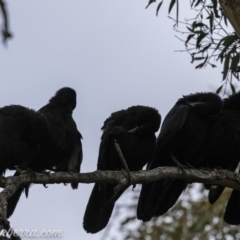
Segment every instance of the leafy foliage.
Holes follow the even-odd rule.
[[[138,192],[134,192],[132,196],[132,202],[128,204],[118,205],[118,209],[115,216],[115,218],[110,221],[118,223],[121,217],[120,211],[125,210],[125,216],[120,223],[114,230],[116,235],[116,228],[122,233],[117,235],[118,239],[133,240],[164,240],[173,239],[186,240],[223,239],[227,239],[231,240],[236,239],[240,239],[239,226],[231,226],[223,222],[222,218],[227,200],[228,200],[231,189],[226,189],[218,201],[213,205],[209,204],[206,196],[207,194],[202,185],[198,184],[197,187],[190,186],[174,207],[172,209],[162,216],[145,223],[137,220],[136,217],[136,211]],[[104,237],[104,239],[116,239],[116,236],[112,238],[107,233]]]
[[[223,82],[216,92],[219,93],[221,92],[226,93],[227,86],[233,94],[236,90],[233,83],[233,79],[239,81],[239,74],[240,68],[239,63],[240,59],[239,54],[240,40],[234,32],[229,32],[228,21],[218,1],[219,0],[190,0],[190,7],[196,13],[194,18],[181,21],[179,19],[179,4],[178,0],[169,0],[169,14],[175,6],[176,8],[176,18],[169,17],[174,21],[174,30],[179,34],[187,36],[184,38],[176,36],[185,43],[185,49],[181,51],[189,53],[192,59],[192,63],[196,63],[195,68],[198,69],[204,68],[208,65],[215,69],[216,65],[215,62],[219,62],[223,65],[223,70],[222,72],[223,76],[222,80]],[[158,5],[157,10],[157,14],[163,2],[162,0]],[[150,0],[148,6],[156,1]],[[182,28],[184,25],[184,31]]]

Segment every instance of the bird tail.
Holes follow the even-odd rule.
[[[114,191],[114,185],[104,184],[95,184],[88,202],[85,212],[83,222],[83,226],[87,233],[96,233],[100,231],[106,227],[111,216],[114,207],[115,201],[110,203],[109,202],[110,199]]]
[[[150,221],[154,214],[154,209],[153,211],[156,201],[157,203],[158,194],[160,193],[157,193],[153,195],[151,190],[152,188],[157,189],[155,190],[161,189],[162,181],[157,181],[157,182],[145,184],[142,185],[142,187],[139,198],[137,209],[137,218],[145,222],[146,221]]]
[[[143,185],[139,200],[137,212],[137,216],[139,220],[140,219],[144,221],[148,221],[153,217],[159,216],[167,212],[176,202],[183,191],[186,187],[187,186],[187,182],[179,180],[166,179],[164,180],[160,180],[149,184]]]
[[[166,179],[163,184],[162,187],[162,192],[161,196],[158,201],[155,212],[155,216],[159,216],[164,214],[165,213],[171,208],[172,208],[180,196],[187,186],[188,183],[185,181],[178,180],[172,179]]]
[[[21,196],[22,192],[25,190],[26,197],[28,197],[29,187],[30,185],[28,184],[23,186],[20,186],[10,199],[8,199],[7,214],[7,218],[11,217],[11,216],[13,213]],[[15,176],[19,176],[19,173],[16,171],[14,175]]]
[[[226,188],[223,186],[212,185],[212,187],[211,185],[209,191],[208,195],[208,199],[210,204],[214,204],[218,199],[224,190]]]
[[[207,185],[208,188],[206,189],[210,189],[208,195],[208,199],[210,203],[210,204],[214,204],[218,199],[221,195],[225,188],[224,186],[214,185]],[[235,161],[233,165],[229,167],[228,166],[228,170],[233,171],[240,173],[239,162]],[[233,193],[233,198],[235,198],[236,194],[237,193]],[[234,200],[230,200],[234,202],[236,200],[232,199]],[[237,166],[236,164],[237,162]],[[204,186],[206,187],[206,185]]]
[[[226,209],[224,215],[224,221],[229,224],[232,225],[236,225],[240,224],[240,191],[233,190],[229,200],[227,204]]]

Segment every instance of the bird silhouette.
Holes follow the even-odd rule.
[[[155,132],[159,129],[161,118],[157,110],[149,107],[141,106],[134,106],[124,110],[123,110],[112,113],[110,117],[106,119],[102,128],[103,132],[99,152],[97,168],[99,170],[120,170],[124,168],[114,144],[116,140],[120,147],[130,171],[136,171],[142,169],[145,164],[150,160],[154,150],[156,142]],[[95,233],[105,228],[108,223],[112,213],[116,200],[121,196],[122,192],[120,192],[116,198],[112,200],[115,184],[100,184],[96,183],[93,189],[86,208],[83,221],[83,226],[86,231],[90,233]]]

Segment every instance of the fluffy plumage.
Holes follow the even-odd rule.
[[[114,145],[114,141],[117,140],[128,165],[130,171],[136,171],[141,169],[150,159],[155,147],[155,133],[159,128],[161,119],[160,116],[156,110],[152,108],[143,106],[134,106],[127,109],[112,113],[110,117],[106,119],[102,128],[103,132],[99,152],[97,168],[99,170],[120,170],[124,168],[119,156]],[[88,202],[85,212],[83,222],[83,226],[86,231],[91,233],[95,233],[106,227],[111,216],[115,202],[110,201],[114,190],[115,185],[111,184],[95,184]],[[120,193],[118,197],[120,197],[122,193]]]
[[[240,147],[239,149],[240,141],[240,91],[238,93],[230,96],[224,100],[224,106],[222,111],[217,120],[218,123],[213,130],[217,133],[218,136],[216,145],[209,158],[209,162],[212,158],[211,162],[210,167],[219,166],[224,169],[227,169],[233,171],[236,169],[239,162],[240,156]],[[239,191],[233,190],[225,210],[224,217],[225,222],[232,225],[236,225],[240,224],[240,196]],[[219,186],[210,189],[209,194],[209,200],[212,205],[215,202],[221,194],[225,187]]]
[[[197,168],[199,167],[206,166],[205,159],[207,156],[208,150],[215,146],[213,141],[211,146],[205,146],[207,134],[209,130],[209,121],[211,117],[216,115],[221,111],[223,104],[221,99],[216,94],[210,93],[198,93],[186,96],[178,100],[173,108],[168,113],[163,122],[161,130],[157,140],[157,146],[153,158],[147,168],[148,169],[164,166],[174,166],[178,165],[181,168],[189,164]],[[137,217],[144,221],[149,221],[152,217],[161,215],[168,211],[175,203],[188,183],[184,181],[176,179],[166,179],[143,185],[140,196],[137,211]],[[209,142],[212,137],[216,136],[209,135]],[[177,159],[178,163],[174,160]]]
[[[37,154],[24,166],[36,172],[39,172],[47,170],[80,172],[80,167],[82,160],[82,152],[81,135],[77,128],[75,121],[72,117],[72,113],[76,106],[76,92],[70,88],[66,87],[57,91],[54,97],[49,100],[49,103],[44,106],[37,112],[34,114],[41,116],[41,118],[47,127],[47,132],[44,136]],[[11,216],[15,208],[24,188],[27,194],[28,193],[29,185],[23,187],[18,189],[16,193],[9,199],[7,213],[8,217]],[[72,183],[72,188],[77,189],[78,185],[77,183]],[[36,128],[40,132],[39,126],[37,123]]]

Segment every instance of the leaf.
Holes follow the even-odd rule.
[[[194,68],[197,69],[201,69],[204,65],[204,63],[202,63],[198,65]]]
[[[196,0],[192,0],[191,5],[191,9],[193,7],[194,3]]]
[[[200,70],[203,66],[204,68],[204,66],[206,63],[208,59],[208,56],[206,56],[204,62],[203,62],[195,67],[197,70],[199,68]]]
[[[225,80],[229,69],[229,63],[231,54],[229,53],[228,53],[225,58],[224,66],[223,71],[223,80]]]
[[[158,16],[158,13],[162,5],[163,1],[163,0],[158,4],[156,11],[156,16]]]
[[[230,46],[234,41],[239,39],[235,34],[233,35],[227,36],[224,41],[223,45],[226,46]]]
[[[235,40],[238,40],[235,37],[234,35],[234,37],[230,36],[227,37],[226,36],[223,44],[225,46],[219,55],[217,59],[217,61],[220,57],[222,63],[224,56],[225,53]],[[232,53],[236,52],[236,45],[231,49],[230,53]]]
[[[206,18],[209,19],[210,31],[212,35],[213,32],[213,21],[214,19],[212,11],[211,10],[211,14]]]
[[[149,0],[148,5],[144,8],[146,9],[154,2],[156,2],[156,0]]]
[[[194,61],[196,60],[196,61],[205,59],[205,57],[196,57],[195,56]]]
[[[198,27],[206,27],[207,29],[207,25],[201,22],[198,22],[194,24],[194,29]]]
[[[237,50],[237,46],[235,45],[234,45],[231,50],[230,52],[229,50],[229,53],[234,54],[234,53],[239,54],[235,51]]]
[[[218,1],[216,0],[212,0],[213,6],[213,8],[214,14],[216,18],[220,18],[219,14],[218,13]]]
[[[213,68],[218,67],[214,64],[208,63],[212,66],[211,67]]]
[[[190,32],[194,32],[193,29],[192,29],[188,27],[186,27]]]
[[[211,43],[209,44],[200,50],[198,53],[202,53],[206,51],[209,47],[211,47],[212,44]]]
[[[202,34],[201,32],[197,38],[196,44],[196,48],[200,48],[200,44],[203,39],[207,36],[207,33],[202,32]]]
[[[193,38],[195,34],[189,34],[185,42],[185,46],[187,46],[187,43]]]
[[[171,11],[173,7],[177,0],[171,0],[169,7],[168,13],[170,14]]]
[[[238,55],[233,56],[231,60],[232,60],[231,63],[230,69],[234,72],[237,70],[239,62],[239,53],[236,54]]]
[[[217,45],[214,50],[214,53],[218,48],[219,50],[219,48],[221,44],[225,39],[227,37],[225,37],[221,39]]]
[[[198,0],[195,5],[194,8],[196,8],[202,1],[203,0]]]
[[[224,21],[225,25],[228,26],[228,20],[223,10],[221,11]]]
[[[216,90],[216,94],[219,94],[221,91],[223,87],[223,85],[222,85]]]

